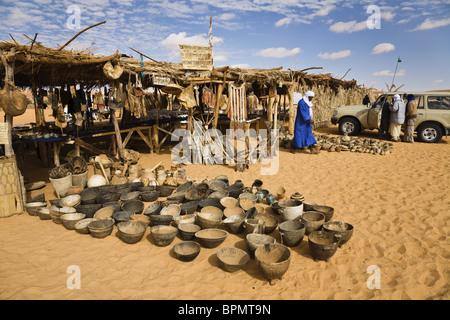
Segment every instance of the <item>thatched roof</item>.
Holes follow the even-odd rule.
[[[223,81],[224,76],[226,81],[239,81],[267,86],[281,82],[285,83],[300,82],[304,84],[320,83],[333,87],[341,86],[347,88],[356,86],[356,80],[346,81],[334,78],[329,74],[308,74],[305,70],[299,71],[284,70],[280,68],[268,69],[248,69],[224,67],[215,68],[210,72],[194,72],[184,69],[182,64],[152,61],[144,61],[143,66],[140,60],[121,54],[117,51],[109,56],[99,56],[86,51],[63,50],[45,47],[38,42],[28,45],[22,45],[12,41],[0,42],[0,51],[4,57],[10,61],[15,61],[15,84],[19,87],[30,87],[34,81],[36,87],[61,86],[68,84],[82,83],[86,86],[106,85],[112,82],[103,72],[103,66],[109,61],[120,64],[124,72],[119,81],[125,83],[134,80],[137,73],[144,73],[144,80],[142,84],[144,88],[152,86],[152,76],[160,76],[168,78],[183,86],[187,86],[191,83],[219,82]]]

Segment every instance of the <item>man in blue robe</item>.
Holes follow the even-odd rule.
[[[312,133],[313,118],[312,105],[312,100],[315,94],[311,91],[308,91],[298,103],[297,112],[295,123],[294,134],[293,147],[303,149],[309,146],[311,153],[317,154],[318,150],[315,146],[317,142]]]

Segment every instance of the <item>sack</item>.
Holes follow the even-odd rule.
[[[103,70],[104,74],[107,78],[112,80],[116,80],[120,78],[123,72],[123,70],[119,64],[118,64],[115,66],[114,67],[110,61],[109,61],[104,65]]]
[[[7,90],[6,85],[0,92],[0,108],[2,108],[7,115],[12,116],[17,116],[22,115],[26,111],[28,103],[27,97],[18,89],[14,88],[11,95]]]

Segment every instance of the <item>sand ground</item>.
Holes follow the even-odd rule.
[[[235,172],[233,167],[217,165],[213,166],[189,165],[185,167],[187,175],[193,179],[213,178],[220,174],[227,175],[231,183],[240,178],[247,187],[257,178],[263,181],[263,187],[274,193],[279,186],[285,187],[287,197],[297,191],[306,196],[304,200],[335,207],[333,220],[348,222],[354,226],[353,237],[328,261],[313,261],[306,236],[298,247],[290,249],[292,254],[289,268],[282,279],[271,286],[260,271],[253,258],[242,271],[227,273],[219,267],[216,251],[221,247],[232,246],[246,250],[244,235],[229,235],[223,244],[213,249],[202,248],[198,257],[193,262],[182,262],[176,259],[172,251],[173,245],[181,241],[178,237],[167,247],[156,247],[148,229],[140,242],[132,245],[123,243],[117,236],[116,226],[111,235],[103,239],[97,239],[66,230],[63,226],[25,214],[0,219],[0,300],[27,299],[78,299],[257,300],[295,300],[299,299],[344,300],[449,299],[449,258],[450,170],[450,142],[446,137],[438,144],[413,143],[396,143],[392,154],[384,156],[345,152],[336,153],[322,152],[317,156],[304,153],[293,154],[280,148],[278,172],[274,175],[261,176],[261,164],[253,165],[243,173]],[[149,169],[162,160],[167,169],[171,165],[170,150],[168,145],[158,154],[150,154],[144,148],[136,150],[141,152],[140,165]],[[39,167],[39,159],[29,156],[23,175],[30,181],[48,180],[47,169]],[[70,266],[79,266],[81,277],[81,289],[69,289],[67,283],[71,275]],[[56,198],[52,186],[48,182],[45,188],[27,193],[32,196],[45,192],[47,200]],[[371,266],[378,266],[380,288],[368,288],[377,273],[367,273]],[[337,128],[333,126],[317,132],[338,135]],[[376,133],[363,133],[364,137],[376,138]],[[280,237],[277,229],[271,234],[279,241]],[[260,204],[270,212],[267,204]]]

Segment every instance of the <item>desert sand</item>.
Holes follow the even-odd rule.
[[[249,187],[256,178],[263,180],[263,187],[274,193],[279,186],[285,187],[287,197],[296,192],[303,194],[306,201],[331,206],[335,209],[333,220],[348,222],[354,226],[353,237],[328,261],[314,261],[310,253],[306,235],[298,247],[291,248],[290,266],[283,278],[272,285],[264,278],[254,258],[240,271],[229,273],[220,268],[216,254],[220,247],[231,246],[246,250],[244,234],[232,234],[217,248],[202,248],[197,258],[190,262],[178,261],[172,251],[172,247],[182,240],[178,237],[167,247],[155,246],[148,227],[142,241],[132,245],[122,242],[117,236],[117,227],[107,238],[99,239],[67,230],[62,226],[25,213],[0,219],[0,300],[29,299],[85,299],[244,300],[298,300],[302,299],[345,300],[449,299],[449,226],[450,200],[448,194],[450,183],[450,142],[445,136],[439,144],[413,143],[395,143],[392,155],[375,155],[347,152],[322,152],[317,155],[302,153],[293,154],[284,148],[279,151],[279,172],[275,175],[261,176],[261,164],[252,165],[243,173],[234,171],[234,167],[222,165],[185,165],[186,175],[193,179],[213,178],[218,175],[227,175],[231,183],[240,178]],[[29,197],[45,192],[47,200],[57,198],[47,176],[48,169],[39,166],[39,159],[29,156],[24,173],[29,182],[43,180],[48,181],[44,189],[28,192]],[[171,168],[170,145],[166,145],[160,154],[149,154],[145,148],[135,149],[141,152],[140,165],[149,169],[161,161],[166,168]],[[67,283],[71,273],[69,266],[78,266],[81,274],[81,288],[69,289]],[[379,267],[379,288],[368,286],[376,273],[367,272],[372,266]],[[316,133],[339,134],[336,125],[326,129],[319,129]],[[365,132],[362,137],[377,138],[375,132]],[[271,233],[280,243],[278,229]],[[270,214],[270,207],[263,202],[262,206]]]

